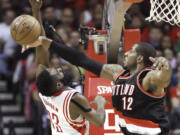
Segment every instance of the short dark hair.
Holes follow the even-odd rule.
[[[144,66],[149,67],[147,66],[152,66],[153,63],[149,60],[149,57],[151,57],[155,58],[156,56],[156,52],[155,48],[151,45],[145,42],[141,42],[137,43],[138,45],[138,47],[136,49],[137,54],[143,56],[143,58]]]
[[[54,86],[53,80],[54,82],[53,78],[47,70],[43,70],[38,76],[36,80],[36,84],[39,92],[43,95],[48,96],[52,96],[54,91],[55,91],[54,87],[53,84]]]

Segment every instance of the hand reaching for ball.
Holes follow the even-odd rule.
[[[32,9],[39,10],[42,6],[42,2],[43,4],[42,0],[29,0],[30,4],[32,8]]]
[[[22,53],[24,53],[27,49],[32,48],[38,47],[42,45],[43,46],[48,49],[49,48],[51,43],[52,43],[52,40],[44,36],[40,36],[36,41],[32,43],[27,45],[23,45],[22,48],[21,54]]]
[[[23,53],[30,48],[38,47],[38,46],[42,45],[42,38],[40,37],[39,36],[38,40],[37,40],[34,42],[30,44],[26,45],[22,45],[22,48],[21,53]]]

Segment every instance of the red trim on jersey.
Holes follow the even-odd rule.
[[[68,101],[69,101],[71,96],[72,96],[73,93],[70,93],[68,96],[67,100],[66,98],[66,103],[64,105],[64,109],[66,110],[63,111],[68,121],[69,121],[73,124],[79,124],[77,125],[81,124],[82,125],[85,121],[85,119],[84,119],[80,122],[72,121],[70,117],[69,119],[68,112]]]
[[[153,122],[152,121],[139,119],[127,117],[122,114],[122,112],[116,111],[114,108],[115,114],[118,114],[120,118],[124,119],[125,120],[127,124],[131,124],[143,127],[152,128],[159,128],[159,125]]]
[[[120,76],[120,80],[122,78],[123,79],[127,79],[133,76],[134,76],[134,74],[130,75],[130,74],[127,76]]]
[[[118,74],[114,80],[117,80],[118,76],[120,79],[127,79],[133,76],[134,74],[130,75],[130,73],[126,73],[125,75],[127,75],[127,76],[119,76],[126,71],[123,69],[124,70],[118,73]],[[128,74],[128,75],[127,74]]]
[[[62,94],[63,91],[60,91],[52,95],[55,96],[60,96],[58,95]]]
[[[156,98],[161,98],[167,93],[165,92],[159,95],[154,95],[150,93],[145,90],[144,89],[141,85],[139,81],[139,78],[141,74],[145,71],[150,71],[153,69],[145,69],[143,70],[138,74],[137,79],[137,84],[140,90],[145,94],[151,97]]]
[[[69,116],[65,114],[68,114],[67,110],[68,111],[67,107],[68,109],[68,102],[73,93],[67,93],[69,94],[65,97],[65,101],[63,105],[63,113],[67,122],[69,123],[71,127],[72,127],[83,135],[85,134],[86,129],[86,125],[84,124],[82,127],[82,124],[84,123],[81,122],[70,121],[72,120],[67,117]],[[85,120],[84,118],[83,122],[85,123]]]
[[[68,90],[72,90],[70,89],[67,89],[60,91],[52,95],[55,96],[59,96],[61,94],[63,94],[61,93]]]
[[[115,80],[126,70],[122,69],[116,76],[114,79]]]
[[[71,126],[83,135],[85,134],[86,130],[86,126],[85,123],[82,127],[78,127],[74,125],[69,123]]]
[[[73,94],[72,92],[70,96],[69,96],[65,105],[65,110],[66,108],[65,113],[66,115],[68,120],[72,123],[75,124],[81,124],[85,123],[85,118],[82,118],[84,119],[80,122],[72,121],[68,114],[68,101],[69,101],[72,94]]]
[[[66,120],[67,120],[65,113],[65,107],[67,100],[68,96],[69,98],[70,93],[68,93],[65,98],[63,105],[63,114]]]

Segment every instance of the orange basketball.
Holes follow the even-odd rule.
[[[21,45],[25,45],[30,44],[37,40],[41,33],[41,27],[39,23],[33,16],[27,15],[22,15],[18,17],[14,19],[14,20],[11,24],[11,35],[14,40],[19,44]]]
[[[126,2],[137,3],[142,2],[144,0],[122,0]]]

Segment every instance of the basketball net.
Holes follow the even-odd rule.
[[[156,22],[164,21],[170,23],[172,25],[176,25],[180,26],[180,0],[150,0],[151,5],[150,16],[145,20],[152,21],[158,21]]]

